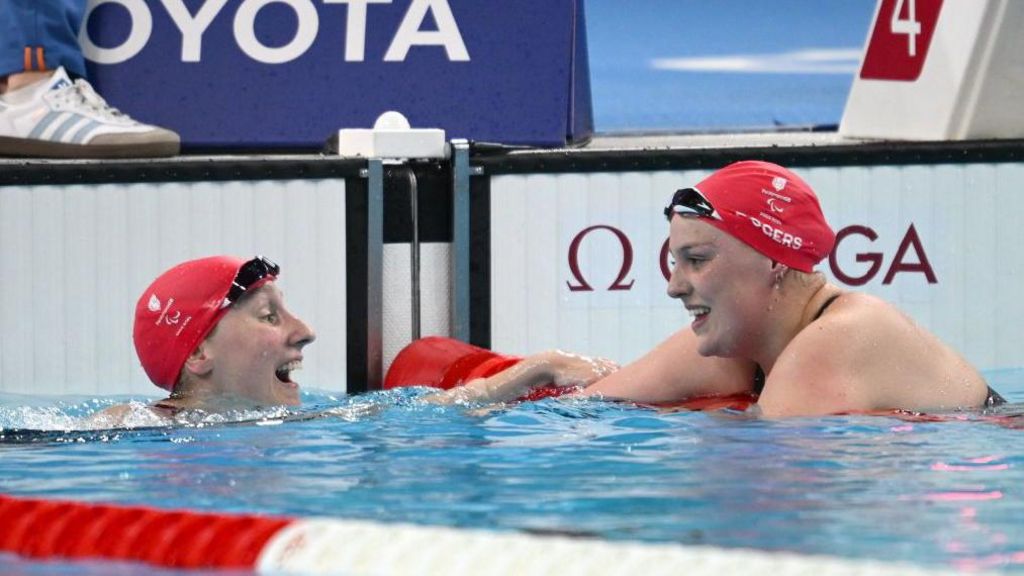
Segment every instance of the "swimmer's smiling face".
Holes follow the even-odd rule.
[[[232,397],[244,398],[258,405],[296,405],[300,403],[298,385],[292,379],[292,372],[301,368],[302,349],[315,339],[315,334],[305,323],[290,313],[285,306],[283,294],[273,282],[269,282],[240,299],[223,317],[200,347],[202,363],[191,365],[200,367],[213,392]]]
[[[766,319],[767,304],[772,296],[771,261],[740,241],[695,217],[685,217],[677,215],[672,218],[670,226],[670,251],[675,260],[667,291],[670,297],[681,299],[694,320],[691,326],[697,336],[699,354],[706,356],[737,357],[748,355],[757,346],[764,332],[762,326]]]

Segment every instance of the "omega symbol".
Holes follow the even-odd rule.
[[[620,242],[623,253],[622,265],[614,282],[608,287],[608,291],[630,290],[636,279],[624,283],[626,277],[630,272],[633,260],[633,248],[627,236],[620,230],[608,225],[595,225],[584,229],[573,238],[569,248],[569,267],[576,284],[575,286],[571,281],[565,281],[570,291],[593,291],[592,287],[584,278],[579,265],[579,250],[583,240],[590,233],[600,229],[607,230],[613,233]]]

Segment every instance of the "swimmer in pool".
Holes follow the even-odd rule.
[[[554,351],[529,357],[511,370],[469,383],[463,394],[475,400],[506,400],[542,383],[584,387],[580,393],[650,403],[669,403],[699,396],[751,393],[758,395],[757,408],[766,417],[803,416],[888,410],[935,411],[979,407],[1002,401],[967,360],[890,304],[870,295],[842,290],[813,268],[830,253],[836,239],[811,188],[796,174],[771,162],[745,161],[726,166],[693,187],[677,190],[665,212],[670,228],[670,250],[675,261],[668,287],[669,296],[680,300],[693,319],[691,325],[674,334],[638,360],[616,371],[608,363]]]
[[[300,404],[299,386],[292,378],[293,373],[302,368],[303,348],[315,340],[314,331],[287,309],[282,292],[275,283],[280,271],[278,265],[263,257],[246,260],[230,256],[215,256],[185,262],[166,271],[150,284],[137,301],[133,334],[135,347],[143,368],[152,382],[170,393],[168,397],[148,406],[155,416],[167,420],[185,409],[212,412],[270,406],[292,406]],[[92,418],[93,423],[114,426],[121,425],[131,410],[130,404],[106,409]]]

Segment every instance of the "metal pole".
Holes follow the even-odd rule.
[[[383,347],[383,242],[384,182],[382,160],[369,158],[367,166],[368,189],[367,208],[367,325],[366,343],[367,347],[367,390],[381,390],[383,383],[382,351]]]
[[[451,143],[453,158],[452,188],[453,204],[452,224],[453,230],[452,255],[453,267],[451,313],[452,337],[469,343],[470,335],[470,173],[469,156],[470,148],[468,140],[455,138]]]
[[[410,205],[412,225],[412,235],[410,261],[411,265],[411,287],[412,291],[411,298],[412,341],[421,337],[421,285],[420,262],[420,245],[418,221],[418,185],[417,178],[411,166],[405,166],[410,189]]]

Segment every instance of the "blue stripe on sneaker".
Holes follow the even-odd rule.
[[[77,113],[69,112],[70,117],[61,123],[50,137],[49,140],[57,142],[64,142],[64,135],[70,130],[88,120],[87,118]]]
[[[95,120],[90,120],[90,121],[76,131],[76,132],[70,139],[70,143],[81,144],[101,123]]]
[[[33,129],[28,135],[27,138],[32,139],[40,139],[42,134],[57,118],[61,116],[62,112],[50,111]]]

